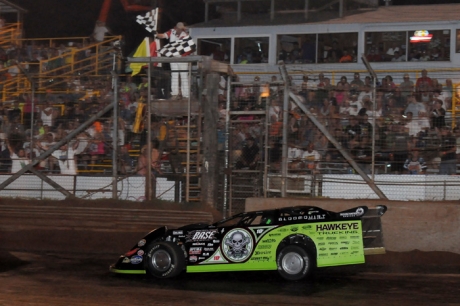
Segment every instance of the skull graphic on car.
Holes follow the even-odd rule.
[[[246,236],[241,232],[239,231],[235,231],[234,233],[225,240],[225,244],[230,247],[229,248],[226,254],[230,257],[235,258],[235,259],[244,257],[248,255],[248,251],[246,247],[250,242],[250,238]]]

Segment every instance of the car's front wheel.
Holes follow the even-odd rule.
[[[299,246],[293,245],[289,245],[282,249],[277,258],[277,262],[278,270],[279,274],[285,279],[294,281],[302,279],[306,277],[311,271],[313,267],[313,261],[311,255],[306,250]]]
[[[184,254],[181,248],[177,245],[171,242],[162,241],[160,242],[153,242],[147,249],[147,261],[146,266],[147,272],[152,275],[159,278],[170,278],[178,275],[184,270],[185,266],[185,259]]]

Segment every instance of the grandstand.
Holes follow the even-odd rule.
[[[439,199],[459,199],[457,171],[460,137],[458,126],[458,69],[457,37],[460,25],[451,15],[460,5],[438,5],[442,15],[429,14],[430,6],[417,6],[420,21],[413,21],[413,7],[368,7],[326,20],[305,19],[305,13],[294,10],[288,14],[301,14],[301,19],[273,17],[277,25],[251,25],[250,18],[213,20],[192,26],[191,32],[198,45],[196,60],[190,60],[190,98],[171,100],[171,73],[166,59],[151,58],[138,77],[123,74],[125,64],[119,51],[120,36],[111,36],[98,43],[86,37],[24,39],[19,33],[20,23],[0,28],[0,36],[5,37],[0,46],[1,129],[2,150],[0,154],[0,195],[19,193],[36,194],[40,187],[18,186],[1,188],[22,167],[61,141],[69,143],[35,165],[31,173],[20,177],[25,184],[47,184],[43,194],[50,195],[52,189],[67,190],[62,194],[93,198],[121,196],[137,200],[142,199],[149,183],[140,164],[145,163],[142,149],[150,137],[159,140],[159,155],[155,168],[156,196],[180,202],[202,201],[204,173],[215,170],[220,174],[215,182],[218,208],[233,212],[242,211],[245,198],[283,196],[349,198],[383,198],[403,200]],[[215,128],[216,146],[212,147],[203,143],[204,134]],[[218,88],[207,87],[209,74],[220,71]],[[209,69],[203,59],[210,57],[220,62],[219,69]],[[218,169],[209,169],[209,152],[216,155]],[[204,108],[206,101],[213,101],[212,110]],[[116,143],[113,138],[113,129],[119,130]],[[116,179],[116,189],[109,181]],[[131,187],[137,195],[130,195]]]

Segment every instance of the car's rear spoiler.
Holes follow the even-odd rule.
[[[385,249],[383,235],[381,220],[381,216],[387,211],[387,207],[384,205],[379,205],[374,208],[369,208],[365,214],[361,217],[362,223],[363,234],[364,254],[367,255],[385,254]]]

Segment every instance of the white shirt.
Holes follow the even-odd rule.
[[[20,158],[16,153],[14,153],[10,156],[12,160],[12,166],[11,173],[16,173],[19,171],[24,167],[29,164],[30,164],[30,160],[25,157]]]
[[[72,148],[68,148],[68,150],[57,150],[52,153],[52,156],[56,158],[58,160],[60,169],[61,170],[61,174],[72,175],[77,175],[77,169],[75,159],[75,152]]]
[[[104,40],[105,34],[109,32],[108,28],[105,26],[96,26],[94,30],[93,36],[96,41],[101,42]]]
[[[50,115],[46,115],[44,111],[42,111],[41,114],[41,119],[43,123],[43,125],[47,125],[51,127],[52,125],[52,120],[53,112],[50,113]],[[44,110],[48,111],[52,110],[52,107],[48,107]]]

